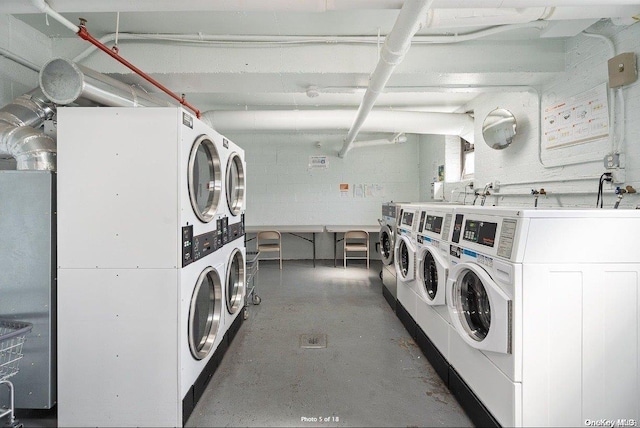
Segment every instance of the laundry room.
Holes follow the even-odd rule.
[[[640,416],[640,252],[631,237],[640,236],[640,86],[637,69],[640,52],[640,0],[419,0],[185,1],[7,0],[0,2],[0,425],[28,426],[638,426]]]

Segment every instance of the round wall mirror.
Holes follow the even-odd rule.
[[[484,140],[489,147],[498,150],[504,149],[511,144],[516,133],[516,120],[513,114],[508,110],[498,108],[489,113],[483,122],[482,133]]]

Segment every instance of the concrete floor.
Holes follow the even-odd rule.
[[[472,426],[471,422],[427,361],[383,298],[379,279],[380,263],[374,262],[368,271],[363,263],[354,262],[346,269],[333,267],[332,262],[322,262],[314,269],[310,261],[285,261],[282,272],[274,262],[262,262],[257,277],[257,293],[262,299],[261,305],[249,307],[249,319],[244,323],[188,422],[187,426],[455,426]],[[327,347],[323,349],[301,349],[300,338],[301,334],[327,334]]]

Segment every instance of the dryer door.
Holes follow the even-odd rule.
[[[477,349],[503,353],[511,353],[512,311],[512,301],[481,266],[474,263],[465,262],[457,265],[452,269],[446,286],[447,294],[447,304],[452,323],[459,334],[466,343]]]
[[[226,172],[226,186],[227,202],[230,213],[234,216],[236,216],[245,210],[245,179],[244,166],[241,157],[235,152],[230,155],[227,165]]]
[[[382,224],[379,235],[380,243],[381,255],[381,259],[384,265],[392,265],[394,258],[394,235],[391,229],[388,224]]]
[[[205,135],[200,135],[193,144],[190,155],[188,165],[188,187],[191,204],[194,211],[199,220],[206,223],[210,222],[214,217],[216,213],[221,193],[221,163],[218,151],[210,138]]]
[[[234,314],[243,306],[243,302],[245,290],[245,260],[241,251],[236,248],[231,254],[228,263],[226,282],[226,301],[227,309],[230,314]]]
[[[221,318],[222,296],[222,285],[219,273],[213,267],[207,267],[199,276],[192,297],[189,312],[188,335],[189,345],[192,356],[198,360],[204,359],[211,351],[214,344],[219,327]]]
[[[398,235],[395,244],[395,263],[396,271],[400,280],[407,282],[414,280],[415,276],[415,247],[408,237],[404,235]]]
[[[431,246],[424,246],[419,249],[417,259],[417,265],[416,274],[419,285],[419,290],[420,294],[426,302],[431,305],[445,305],[446,283],[448,272],[448,263],[440,252],[438,248]]]

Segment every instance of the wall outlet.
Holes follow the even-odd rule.
[[[620,166],[620,154],[616,153],[612,153],[614,154],[609,154],[605,155],[604,160],[604,167],[607,169],[619,168]]]
[[[612,88],[630,84],[637,80],[638,76],[636,65],[636,57],[634,52],[627,52],[618,55],[608,60],[609,87]]]

